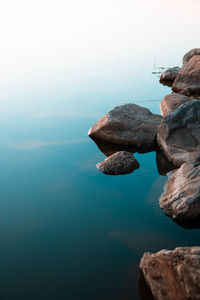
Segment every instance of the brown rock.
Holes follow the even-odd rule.
[[[200,55],[200,48],[197,48],[193,49],[186,53],[183,58],[183,64],[187,63],[192,57],[196,55]]]
[[[188,62],[184,63],[184,64],[173,84],[172,89],[174,92],[178,92],[185,95],[190,96],[199,96],[200,94],[200,55],[195,55],[190,58]]]
[[[157,150],[156,153],[156,161],[158,172],[160,175],[165,176],[167,175],[167,173],[177,168],[177,167],[174,166],[172,162],[170,162],[164,154],[163,151],[159,150]]]
[[[155,299],[160,300],[200,300],[200,247],[181,247],[174,250],[163,250],[154,254],[150,253],[144,253],[140,263],[140,267],[149,286]]]
[[[92,139],[96,139],[101,140],[105,142],[112,143],[116,145],[130,146],[135,147],[135,151],[141,152],[145,152],[152,151],[155,146],[155,139],[157,131],[158,126],[163,118],[159,115],[153,114],[147,108],[141,107],[135,104],[130,103],[116,107],[104,116],[95,124],[89,130],[88,134]]]
[[[163,72],[161,73],[160,78],[160,82],[165,85],[172,86],[173,83],[176,78],[177,77],[180,70],[180,68],[179,67],[175,67],[173,68],[169,68]]]
[[[161,123],[158,128],[157,139],[158,144],[161,148],[169,160],[173,162],[174,165],[179,166],[186,162],[195,162],[200,161],[200,100],[193,100],[181,105],[174,111],[164,117]]]
[[[191,98],[190,97],[179,94],[168,94],[170,95],[166,95],[162,100],[160,106],[162,116],[164,116],[170,113],[180,106],[181,105],[191,100]]]
[[[181,221],[189,221],[196,220],[200,215],[200,164],[183,164],[180,168],[172,172],[172,174],[167,181],[165,185],[164,192],[161,196],[160,201],[159,199],[160,206],[164,211],[166,215],[167,215],[173,219]]]
[[[120,175],[127,174],[132,172],[136,169],[139,168],[139,164],[135,158],[131,153],[124,151],[119,151],[105,159],[104,161],[97,164],[97,168],[102,172],[109,175]]]

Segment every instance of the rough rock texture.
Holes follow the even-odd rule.
[[[186,53],[183,58],[183,64],[187,63],[192,57],[196,55],[200,55],[200,48],[197,48],[193,49]]]
[[[118,145],[130,146],[134,146],[138,152],[146,152],[150,151],[154,149],[154,144],[158,126],[163,118],[159,115],[153,114],[146,108],[141,107],[137,105],[131,103],[116,107],[104,116],[96,123],[89,130],[88,134],[92,139],[96,139],[111,143]]]
[[[149,286],[155,299],[160,300],[200,300],[200,247],[180,247],[172,251],[170,250],[163,250],[154,254],[150,253],[144,253],[140,263],[140,267]]]
[[[184,104],[183,104],[174,111],[164,117],[161,123],[158,128],[157,139],[158,144],[164,152],[168,159],[173,162],[177,167],[186,162],[195,162],[200,160],[200,100],[192,100]]]
[[[174,92],[178,92],[185,95],[190,96],[199,96],[200,94],[200,55],[194,55],[196,56],[192,56],[188,62],[184,64],[173,84],[172,89]]]
[[[121,175],[130,173],[134,171],[135,169],[139,168],[139,164],[135,158],[131,153],[124,151],[119,151],[105,159],[104,161],[97,164],[97,168],[102,172],[106,174],[113,175]]]
[[[180,68],[178,67],[173,67],[175,68],[170,68],[161,73],[160,78],[160,82],[169,86],[173,86],[172,85],[178,74],[180,70]]]
[[[197,219],[200,215],[200,164],[196,163],[189,164],[185,163],[178,169],[172,172],[172,174],[167,181],[165,185],[164,192],[161,196],[159,201],[160,207],[164,210],[165,214],[173,219],[183,221],[191,221]]]
[[[192,99],[190,97],[179,94],[168,94],[170,95],[166,95],[162,100],[160,105],[161,113],[164,116],[170,113],[180,106],[181,105],[185,103],[186,103]]]

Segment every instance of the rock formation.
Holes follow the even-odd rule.
[[[179,94],[168,94],[170,95],[166,95],[162,100],[160,106],[162,116],[164,116],[170,113],[180,106],[181,105],[185,103],[186,103],[192,99],[190,97]]]

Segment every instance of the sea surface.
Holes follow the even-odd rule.
[[[70,1],[27,1],[20,0],[11,4],[5,2],[0,13],[1,32],[0,65],[0,300],[142,300],[142,292],[139,286],[139,262],[144,252],[151,252],[183,246],[195,246],[200,244],[200,229],[184,229],[165,216],[159,206],[158,200],[163,190],[167,177],[159,175],[156,163],[156,153],[134,154],[141,166],[134,173],[122,176],[110,176],[100,173],[95,165],[106,158],[87,134],[90,127],[101,117],[114,107],[126,103],[134,103],[148,108],[154,113],[160,114],[160,102],[165,95],[171,93],[170,87],[160,85],[158,74],[151,74],[161,67],[181,66],[182,56],[189,50],[200,45],[196,32],[200,30],[198,14],[200,6],[198,1],[169,1],[165,4],[158,1],[113,1],[102,1],[101,5],[96,1]],[[186,14],[193,16],[189,23],[184,22]]]

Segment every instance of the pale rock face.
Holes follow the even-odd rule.
[[[161,196],[159,201],[160,207],[164,210],[165,214],[174,219],[180,221],[192,221],[196,219],[200,216],[200,164],[187,164],[185,163],[178,169],[172,172],[171,175],[167,181],[164,188],[164,192]]]
[[[164,116],[170,113],[176,109],[181,105],[190,101],[191,101],[191,99],[190,97],[179,94],[168,94],[170,95],[166,95],[162,100],[160,106],[162,116]]]
[[[156,300],[200,300],[200,247],[181,247],[174,250],[163,250],[154,254],[150,253],[144,253],[140,263],[140,267],[142,271],[147,283],[151,290],[152,294]]]
[[[119,151],[105,159],[104,161],[97,164],[97,168],[102,172],[109,175],[120,175],[127,174],[132,172],[136,169],[139,168],[139,164],[135,158],[131,153],[124,151]]]
[[[200,55],[200,48],[194,48],[196,49],[192,49],[184,55],[183,60],[183,64],[187,63],[192,57],[196,55]]]
[[[165,154],[168,159],[175,165],[179,167],[184,163],[196,162],[200,161],[200,100],[192,100],[184,104],[183,104],[174,111],[164,117],[161,123],[158,128],[157,136],[157,140],[158,144]]]
[[[158,126],[163,118],[159,115],[153,114],[146,108],[141,107],[135,104],[130,103],[116,107],[104,116],[96,123],[89,130],[88,134],[92,139],[96,139],[101,140],[105,142],[112,143],[116,145],[130,146],[135,147],[135,152],[145,152],[152,151],[155,146],[155,140]]]
[[[193,55],[189,60],[189,61],[184,63],[182,68],[179,73],[172,86],[172,90],[177,93],[177,92],[188,96],[199,96],[200,94],[200,55]]]

